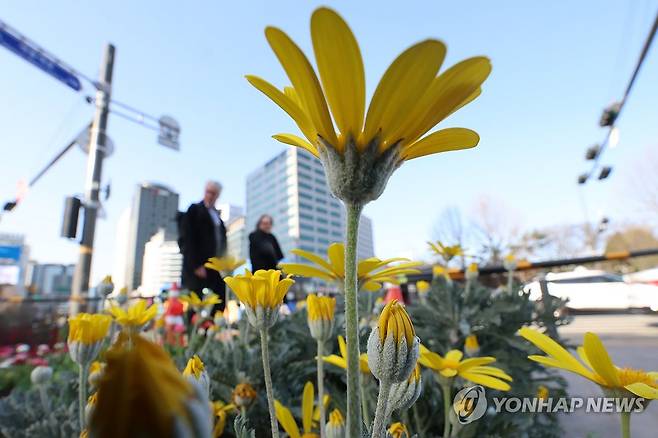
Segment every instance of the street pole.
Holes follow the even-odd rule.
[[[96,95],[96,109],[91,129],[88,156],[85,190],[83,230],[79,248],[79,258],[73,280],[70,314],[77,313],[79,306],[79,300],[88,293],[92,260],[95,228],[99,203],[99,194],[101,182],[102,164],[106,151],[107,127],[115,51],[115,47],[111,44],[107,44],[105,48]]]

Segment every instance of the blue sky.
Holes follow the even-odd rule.
[[[384,195],[365,209],[374,222],[376,252],[379,256],[423,255],[437,216],[446,206],[457,205],[467,214],[482,195],[495,198],[526,228],[583,221],[575,179],[586,167],[582,157],[586,147],[604,137],[597,123],[602,108],[621,95],[657,9],[653,1],[508,2],[280,1],[222,2],[127,1],[103,2],[22,2],[1,0],[1,18],[85,74],[96,77],[104,42],[111,41],[117,48],[113,97],[154,115],[171,114],[182,124],[181,151],[175,152],[156,145],[154,132],[112,116],[108,130],[117,148],[104,167],[103,181],[112,181],[112,196],[105,206],[109,216],[97,226],[94,278],[112,271],[116,224],[120,212],[129,204],[135,184],[143,180],[163,182],[181,193],[181,208],[200,197],[205,179],[220,179],[225,187],[222,201],[244,205],[245,175],[284,148],[269,135],[295,129],[287,116],[245,82],[244,74],[258,74],[280,86],[288,84],[262,33],[267,24],[283,28],[310,55],[309,18],[316,6],[326,4],[340,12],[355,32],[365,61],[369,94],[393,58],[414,42],[430,37],[441,39],[449,48],[445,66],[474,55],[489,55],[494,67],[479,99],[440,125],[474,128],[483,139],[477,149],[423,158],[406,164],[393,176]],[[84,93],[77,94],[0,47],[0,201],[14,197],[16,181],[30,177],[91,118],[92,108],[83,102]],[[630,200],[633,169],[658,142],[658,83],[658,54],[653,47],[620,122],[621,143],[604,158],[616,167],[611,179],[585,188],[590,212],[605,212],[618,222],[632,220],[640,214]],[[86,158],[78,149],[64,158],[32,191],[16,211],[1,217],[0,230],[25,233],[34,258],[44,262],[75,262],[77,245],[59,238],[64,196],[82,192]]]

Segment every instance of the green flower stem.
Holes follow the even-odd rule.
[[[451,434],[450,414],[451,404],[451,394],[452,384],[442,384],[441,386],[443,395],[444,409],[444,427],[443,438],[449,438]]]
[[[268,407],[270,418],[272,438],[279,438],[279,434],[278,427],[274,405],[274,400],[271,375],[268,341],[268,333],[266,328],[261,328],[260,331],[261,349],[261,353],[263,365],[263,369],[267,395]]]
[[[360,384],[361,399],[362,417],[365,424],[370,424],[369,407],[368,398],[366,392],[366,387],[362,377]],[[365,376],[360,376],[363,377]]]
[[[323,401],[324,397],[324,363],[323,359],[324,351],[324,341],[318,340],[317,343],[317,375],[318,397],[318,405],[320,413],[320,434],[321,438],[325,438],[326,414],[324,405]]]
[[[509,270],[508,272],[508,276],[507,280],[508,280],[507,284],[507,288],[509,293],[512,294],[513,290],[513,276],[514,272],[513,270]]]
[[[631,413],[629,412],[621,412],[621,434],[622,438],[631,438],[630,427],[630,423]]]
[[[415,431],[418,436],[424,436],[425,428],[423,427],[423,423],[420,419],[416,404],[415,403],[412,407],[412,409],[413,417],[415,425]]]
[[[87,398],[87,364],[79,364],[78,394],[79,416],[80,431],[85,430],[85,410]]]
[[[43,406],[44,412],[48,413],[50,410],[50,404],[47,392],[47,389],[46,384],[40,384],[38,388],[40,398]]]
[[[385,436],[386,427],[388,419],[388,402],[391,386],[391,382],[388,380],[380,380],[379,391],[375,416],[372,432],[372,438],[380,438]]]
[[[356,249],[357,250],[359,219],[363,205],[346,203],[346,234],[345,257],[345,282],[344,286],[345,296],[345,318],[347,353],[347,437],[352,438],[357,438],[361,436],[361,420],[359,394],[359,358],[358,313]]]

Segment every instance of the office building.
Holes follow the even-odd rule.
[[[117,260],[119,264],[115,270],[123,271],[116,280],[123,280],[122,284],[116,283],[119,288],[124,286],[133,291],[141,284],[145,244],[161,229],[175,241],[177,234],[176,213],[177,215],[179,195],[163,185],[151,183],[142,183],[137,186],[133,199],[128,218],[120,218],[125,221],[119,223],[117,239],[126,241],[117,243],[122,254],[117,254]]]
[[[29,247],[26,245],[24,236],[19,234],[4,233],[0,233],[0,296],[19,295],[23,295],[27,268],[29,257]]]
[[[342,204],[330,194],[320,161],[307,152],[299,148],[290,147],[247,176],[246,225],[247,229],[254,227],[261,214],[270,214],[274,221],[273,232],[276,236],[286,257],[285,261],[299,261],[289,252],[296,247],[324,256],[330,243],[344,240],[345,217]],[[357,255],[360,259],[374,256],[374,249],[371,220],[363,217],[359,233],[359,243]]]
[[[226,224],[227,232],[227,253],[239,259],[248,259],[248,244],[247,240],[248,234],[246,228],[246,220],[245,216],[238,216]]]
[[[75,264],[56,264],[50,263],[42,264],[33,262],[29,265],[26,283],[30,292],[33,294],[41,296],[66,296],[70,295],[75,268]]]
[[[168,233],[163,227],[145,244],[142,268],[142,279],[139,291],[142,296],[155,296],[160,294],[163,290],[167,289],[174,283],[180,283],[183,261],[182,253],[180,254],[178,245],[175,234]]]

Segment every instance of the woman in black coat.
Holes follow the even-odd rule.
[[[249,253],[252,266],[252,272],[262,269],[266,270],[271,269],[277,269],[278,262],[284,257],[276,238],[271,232],[272,231],[273,221],[271,216],[265,214],[260,217],[257,223],[256,228],[249,236]]]

